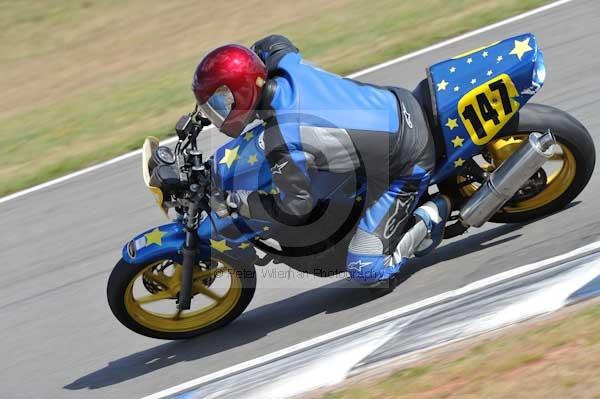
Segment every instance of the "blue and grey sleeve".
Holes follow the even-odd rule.
[[[249,211],[253,218],[266,219],[272,219],[287,225],[301,225],[307,221],[313,208],[313,201],[310,188],[310,179],[308,173],[308,165],[312,159],[312,155],[304,151],[295,143],[287,143],[284,137],[290,134],[297,134],[293,130],[299,130],[299,125],[291,123],[280,123],[275,116],[267,125],[265,135],[265,146],[266,156],[271,168],[272,180],[279,192],[267,195],[256,192],[249,195],[248,200]]]

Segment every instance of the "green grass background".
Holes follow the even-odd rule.
[[[547,3],[543,0],[493,0],[483,3],[476,0],[366,1],[347,0],[294,2],[288,1],[255,1],[218,3],[203,1],[51,1],[1,1],[0,25],[5,30],[0,38],[0,115],[0,195],[4,195],[110,158],[139,147],[146,135],[167,137],[179,115],[194,106],[190,86],[192,72],[202,53],[219,44],[229,42],[251,43],[266,34],[275,32],[287,35],[298,45],[305,57],[334,72],[346,74]]]

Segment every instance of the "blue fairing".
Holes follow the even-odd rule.
[[[508,75],[516,90],[511,99],[514,110],[518,111],[542,86],[546,75],[542,52],[538,48],[534,34],[523,34],[495,43],[491,45],[439,63],[430,67],[428,72],[434,96],[436,112],[435,116],[445,138],[446,158],[439,163],[431,183],[439,183],[458,171],[462,167],[463,161],[480,153],[483,144],[474,142],[465,125],[466,122],[458,107],[462,99],[473,95],[475,91],[496,81],[503,75]],[[491,106],[500,113],[499,123],[494,127],[498,130],[507,123],[510,118],[502,118],[502,104],[496,96],[497,92],[491,91]],[[488,134],[484,141],[490,141],[495,134]]]
[[[253,191],[260,190],[269,192],[273,189],[271,181],[271,175],[269,165],[265,157],[263,140],[262,136],[264,129],[263,125],[258,125],[253,129],[245,133],[239,137],[227,143],[217,150],[214,157],[215,161],[214,166],[216,174],[221,190],[225,191],[234,190],[249,190]]]
[[[127,263],[134,264],[140,264],[157,260],[166,259],[171,259],[175,261],[181,261],[181,255],[180,251],[183,246],[185,238],[185,233],[181,224],[177,223],[170,223],[149,230],[137,236],[124,246],[122,253],[123,258]]]

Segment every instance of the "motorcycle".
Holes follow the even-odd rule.
[[[256,287],[256,268],[273,262],[283,263],[296,270],[318,276],[329,276],[345,272],[347,247],[365,204],[366,183],[361,177],[318,171],[310,172],[314,198],[319,198],[307,226],[295,226],[291,231],[263,220],[247,219],[235,214],[221,218],[211,209],[210,198],[229,190],[249,190],[275,194],[279,192],[272,182],[272,173],[264,153],[264,125],[259,123],[217,150],[213,156],[205,160],[198,146],[198,137],[209,123],[197,110],[180,118],[175,129],[179,139],[174,151],[149,136],[144,143],[142,160],[144,182],[165,214],[174,209],[176,217],[171,223],[153,228],[135,237],[124,246],[122,256],[109,277],[107,291],[109,305],[116,318],[129,329],[146,336],[163,339],[186,339],[223,327],[239,316],[252,300]],[[421,200],[425,201],[438,190],[452,199],[453,211],[445,231],[445,238],[458,236],[471,227],[481,227],[485,222],[510,223],[527,222],[561,210],[583,190],[592,175],[595,164],[594,143],[586,128],[568,113],[546,105],[527,103],[543,86],[546,74],[543,55],[533,34],[523,34],[489,45],[427,67],[427,78],[420,82],[413,93],[422,106],[435,142],[437,160],[429,192]]]

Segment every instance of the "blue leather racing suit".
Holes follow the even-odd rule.
[[[432,138],[422,109],[412,93],[401,88],[379,87],[347,79],[325,71],[305,61],[290,41],[281,36],[270,36],[254,44],[253,49],[266,64],[269,72],[268,83],[263,94],[261,115],[266,124],[264,142],[273,180],[281,192],[275,195],[253,192],[243,199],[243,204],[252,218],[272,218],[288,225],[300,225],[306,221],[317,200],[311,196],[310,169],[316,169],[337,173],[345,173],[359,170],[366,178],[368,189],[367,202],[356,231],[349,245],[347,260],[347,270],[352,278],[363,284],[371,284],[395,276],[406,261],[406,257],[398,248],[409,219],[427,188],[435,160],[435,152]]]

